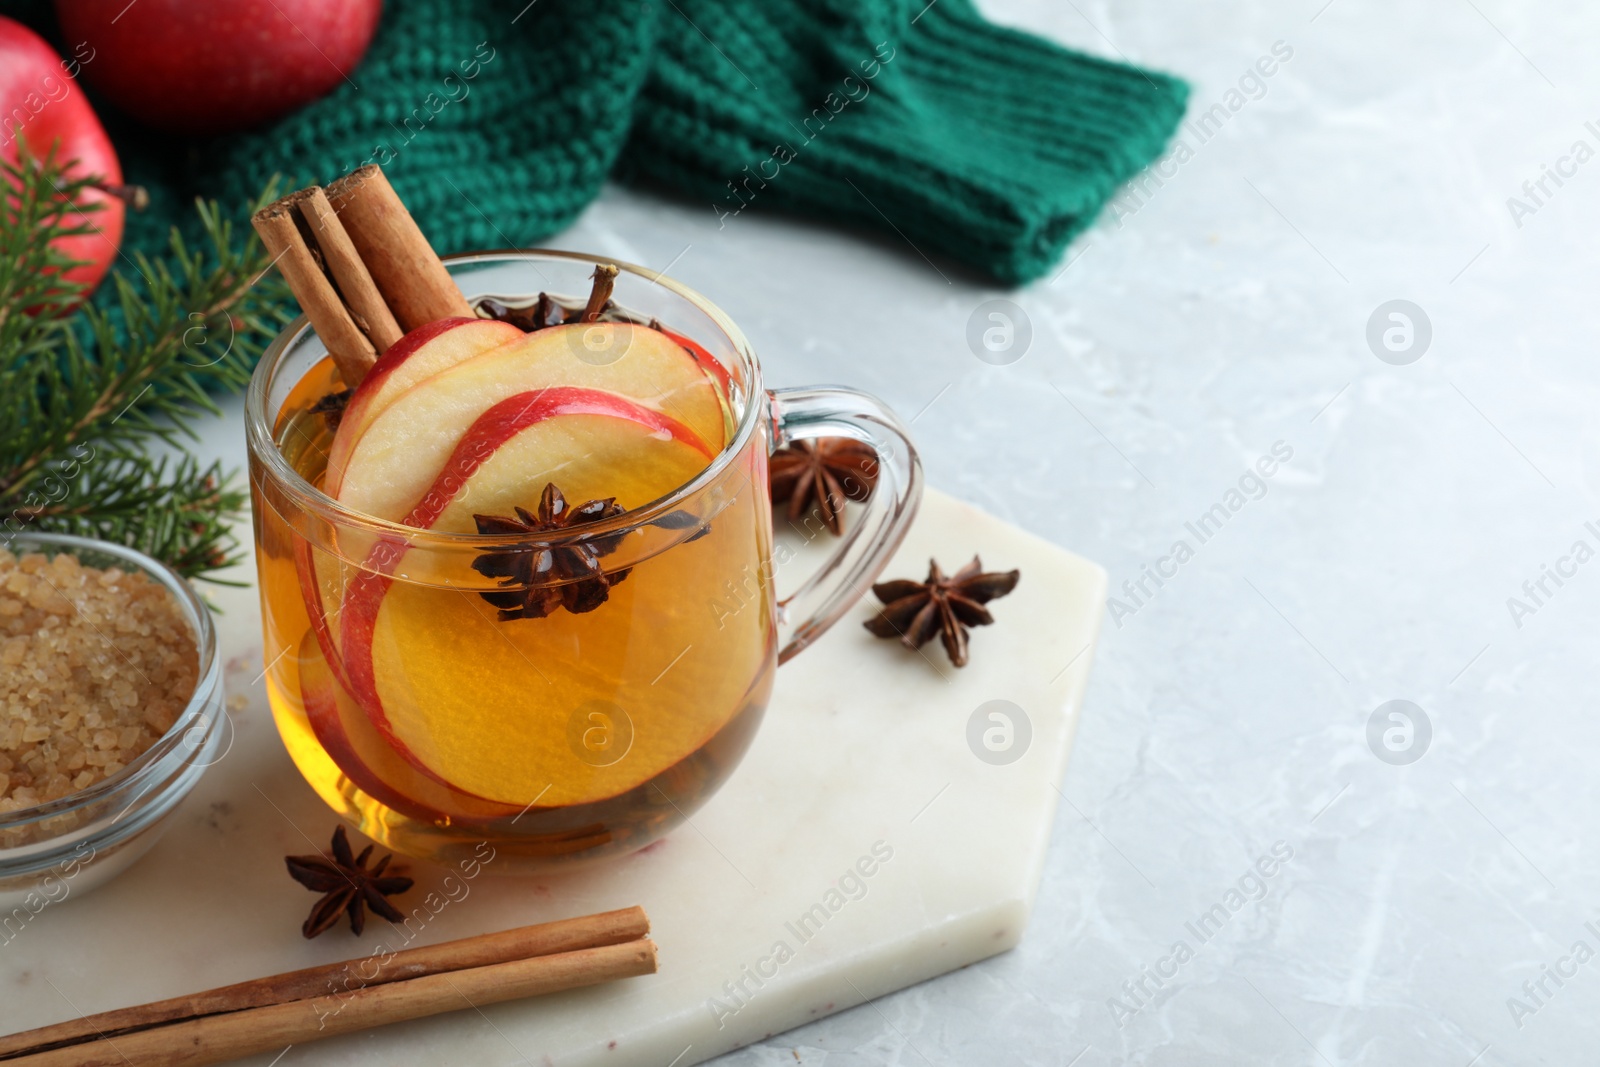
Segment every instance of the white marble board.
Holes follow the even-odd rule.
[[[418,885],[402,902],[415,907],[434,889],[445,902],[410,935],[377,921],[358,939],[341,930],[306,944],[296,931],[313,898],[287,879],[281,857],[324,847],[336,820],[298,776],[274,734],[260,680],[261,646],[253,590],[226,591],[222,629],[228,661],[232,746],[176,814],[166,838],[122,878],[91,895],[48,907],[0,952],[0,1027],[7,1031],[323,962],[636,903],[649,911],[663,962],[658,975],[536,1000],[473,1009],[255,1057],[254,1065],[525,1064],[683,1067],[1006,950],[1022,939],[1039,879],[1104,602],[1106,578],[1099,567],[942,494],[929,491],[916,524],[888,574],[922,578],[930,555],[952,570],[981,551],[987,569],[1022,569],[1018,591],[993,605],[998,624],[973,632],[971,666],[954,671],[936,641],[917,655],[865,633],[866,603],[781,672],[773,704],[748,756],[724,790],[666,840],[615,863],[556,877],[492,877],[492,869],[443,893],[446,870],[412,863]],[[1012,705],[1009,750],[1003,721],[985,719],[992,747],[969,742],[969,722],[981,705],[998,700]]]

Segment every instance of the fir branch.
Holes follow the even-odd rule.
[[[24,148],[21,165],[1,164],[14,195],[0,212],[0,523],[8,532],[29,525],[105,538],[143,549],[190,577],[233,563],[237,552],[229,527],[245,500],[215,463],[205,468],[183,451],[198,417],[218,411],[207,390],[242,388],[265,343],[288,319],[288,292],[277,277],[261,280],[270,263],[252,232],[241,243],[214,203],[198,203],[206,247],[193,250],[174,229],[166,258],[126,257],[94,303],[84,303],[84,288],[62,276],[74,263],[51,246],[60,237],[94,230],[80,215],[98,207],[74,202],[93,179],[67,179],[53,156],[30,158]],[[174,462],[151,453],[151,446],[180,454]],[[260,202],[271,200],[276,190],[269,187]]]
[[[80,465],[69,463],[54,469],[28,503],[13,514],[23,523],[128,545],[164,561],[184,575],[201,574],[237,563],[237,544],[229,525],[245,505],[246,494],[230,486],[219,461],[202,468],[199,460],[185,454],[169,464],[169,456],[152,459],[143,453],[97,452]]]
[[[64,179],[53,150],[41,159],[30,157],[20,133],[18,139],[22,160],[30,164],[25,174],[18,166],[0,162],[11,187],[0,212],[0,353],[22,357],[46,351],[59,343],[65,319],[85,295],[83,284],[63,278],[64,272],[82,263],[67,256],[51,243],[58,238],[88,235],[95,229],[85,216],[75,214],[74,203],[91,184],[92,178]],[[50,239],[34,238],[47,233]]]

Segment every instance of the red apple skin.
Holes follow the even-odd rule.
[[[364,761],[348,727],[371,729],[360,712],[339,688],[336,678],[308,634],[300,649],[299,670],[302,705],[312,732],[325,752],[357,788],[386,807],[411,817],[435,824],[490,821],[519,815],[518,808],[486,802],[447,790],[428,779],[415,791],[422,795],[413,797],[392,785]]]
[[[726,440],[725,409],[715,381],[692,352],[662,332],[643,326],[604,322],[601,329],[639,332],[644,346],[637,361],[590,367],[572,361],[573,345],[586,327],[572,324],[539,330],[445,369],[425,387],[413,386],[370,415],[353,438],[342,423],[332,446],[324,490],[358,512],[392,521],[401,521],[426,492],[469,426],[491,406],[519,393],[550,387],[588,388],[619,394],[659,411],[670,412],[704,441],[720,451]]]
[[[0,131],[0,157],[13,165],[19,162],[18,124],[32,156],[43,157],[53,148],[68,177],[97,176],[106,183],[120,185],[123,180],[118,158],[100,122],[71,73],[81,66],[78,60],[63,61],[45,41],[27,27],[0,16]],[[122,200],[94,190],[84,192],[80,202],[102,204],[100,211],[72,212],[65,221],[95,227],[91,233],[56,240],[55,249],[85,264],[67,271],[63,277],[93,289],[116,260],[123,232],[125,206]]]
[[[723,395],[731,395],[732,391],[730,374],[720,361],[701,345],[684,335],[663,327],[658,327],[660,332],[683,348],[700,367],[718,386]]]
[[[529,426],[548,418],[570,414],[605,415],[632,421],[656,431],[664,431],[712,459],[711,449],[683,423],[616,394],[592,389],[560,387],[513,395],[485,411],[465,434],[429,490],[402,523],[421,529],[429,528],[473,474],[499,446]],[[392,581],[389,576],[408,550],[403,542],[386,536],[374,547],[346,588],[340,620],[340,644],[345,653],[344,672],[348,690],[389,745],[419,771],[448,788],[469,795],[474,795],[440,776],[402,742],[386,716],[376,686],[372,650],[379,610]]]
[[[405,334],[378,358],[351,398],[346,408],[347,414],[352,406],[366,402],[377,390],[378,386],[428,342],[460,326],[477,322],[494,321],[460,317],[452,317],[437,320],[419,327]]]
[[[382,0],[137,0],[56,0],[56,10],[65,40],[88,43],[94,58],[84,64],[85,76],[119,108],[150,125],[184,134],[211,134],[243,130],[266,123],[327,94],[347,78],[362,58],[379,22]]]
[[[494,320],[452,316],[426,324],[408,332],[379,357],[350,397],[340,421],[339,429],[329,449],[324,491],[337,498],[345,466],[369,420],[369,409],[384,394],[386,386],[396,374],[435,341],[452,334],[458,338],[457,330],[464,327],[474,332],[472,343],[455,346],[455,350],[447,353],[457,362],[485,353],[493,348],[522,338],[525,334],[515,326]]]
[[[337,700],[336,680],[329,668],[332,664],[319,661],[302,647],[299,668],[302,705],[313,734],[325,752],[357,788],[391,809],[412,817],[434,821],[436,813],[425,811],[409,798],[392,789],[365,768],[358,758],[341,726]]]
[[[522,430],[551,417],[573,414],[605,415],[637,423],[656,432],[664,432],[701,452],[708,461],[714,457],[710,449],[692,430],[676,419],[614,393],[585,388],[561,387],[522,393],[506,398],[485,411],[467,431],[429,489],[402,522],[407,526],[430,528],[471,476],[499,447]]]
[[[447,787],[429,777],[425,789],[414,789],[419,795],[411,796],[394,786],[380,772],[381,758],[368,763],[354,737],[373,729],[370,720],[349,695],[350,690],[324,610],[311,543],[295,538],[295,559],[299,585],[312,627],[302,640],[298,658],[302,705],[312,732],[325,752],[353,784],[369,796],[393,810],[431,822],[447,820],[486,821],[518,814],[517,810]],[[368,745],[387,743],[380,733]],[[409,764],[409,758],[394,750],[391,754]]]

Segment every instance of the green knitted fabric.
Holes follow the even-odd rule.
[[[535,244],[571,223],[611,174],[668,188],[705,204],[708,219],[724,225],[743,211],[786,210],[898,232],[920,252],[947,256],[1007,284],[1023,283],[1045,274],[1122,183],[1161,152],[1183,113],[1188,90],[1174,78],[1078,54],[984,20],[967,0],[556,0],[391,0],[363,65],[332,95],[266,129],[198,145],[162,140],[114,119],[110,123],[130,180],[151,186],[156,202],[129,227],[129,244],[151,250],[196,193],[242,204],[274,172],[298,184],[327,181],[366,161],[379,162],[440,252]]]

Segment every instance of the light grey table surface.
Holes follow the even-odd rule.
[[[903,241],[750,210],[720,228],[713,208],[613,187],[553,246],[596,251],[669,271],[728,309],[759,349],[772,385],[838,381],[878,393],[913,423],[931,483],[1106,566],[1119,600],[1105,627],[1032,924],[1018,950],[729,1055],[721,1065],[1402,1064],[1448,1067],[1595,1062],[1600,998],[1600,948],[1600,859],[1586,841],[1597,810],[1594,648],[1600,581],[1600,437],[1589,414],[1599,400],[1600,277],[1592,251],[1600,210],[1600,76],[1592,62],[1600,9],[1502,0],[1228,2],[985,0],[989,15],[1077,48],[1179,72],[1194,83],[1187,153],[1078,241],[1055,277],[1008,294]],[[1008,366],[981,362],[967,344],[968,321],[982,302],[1004,296],[1026,313],[1032,343]],[[1369,319],[1393,299],[1413,302],[1411,349],[1369,345]],[[1368,723],[1388,700],[1411,701],[1409,744],[1402,719]],[[1275,448],[1293,456],[1259,481],[1244,475]],[[1267,78],[1247,75],[1275,47],[1293,54]]]

